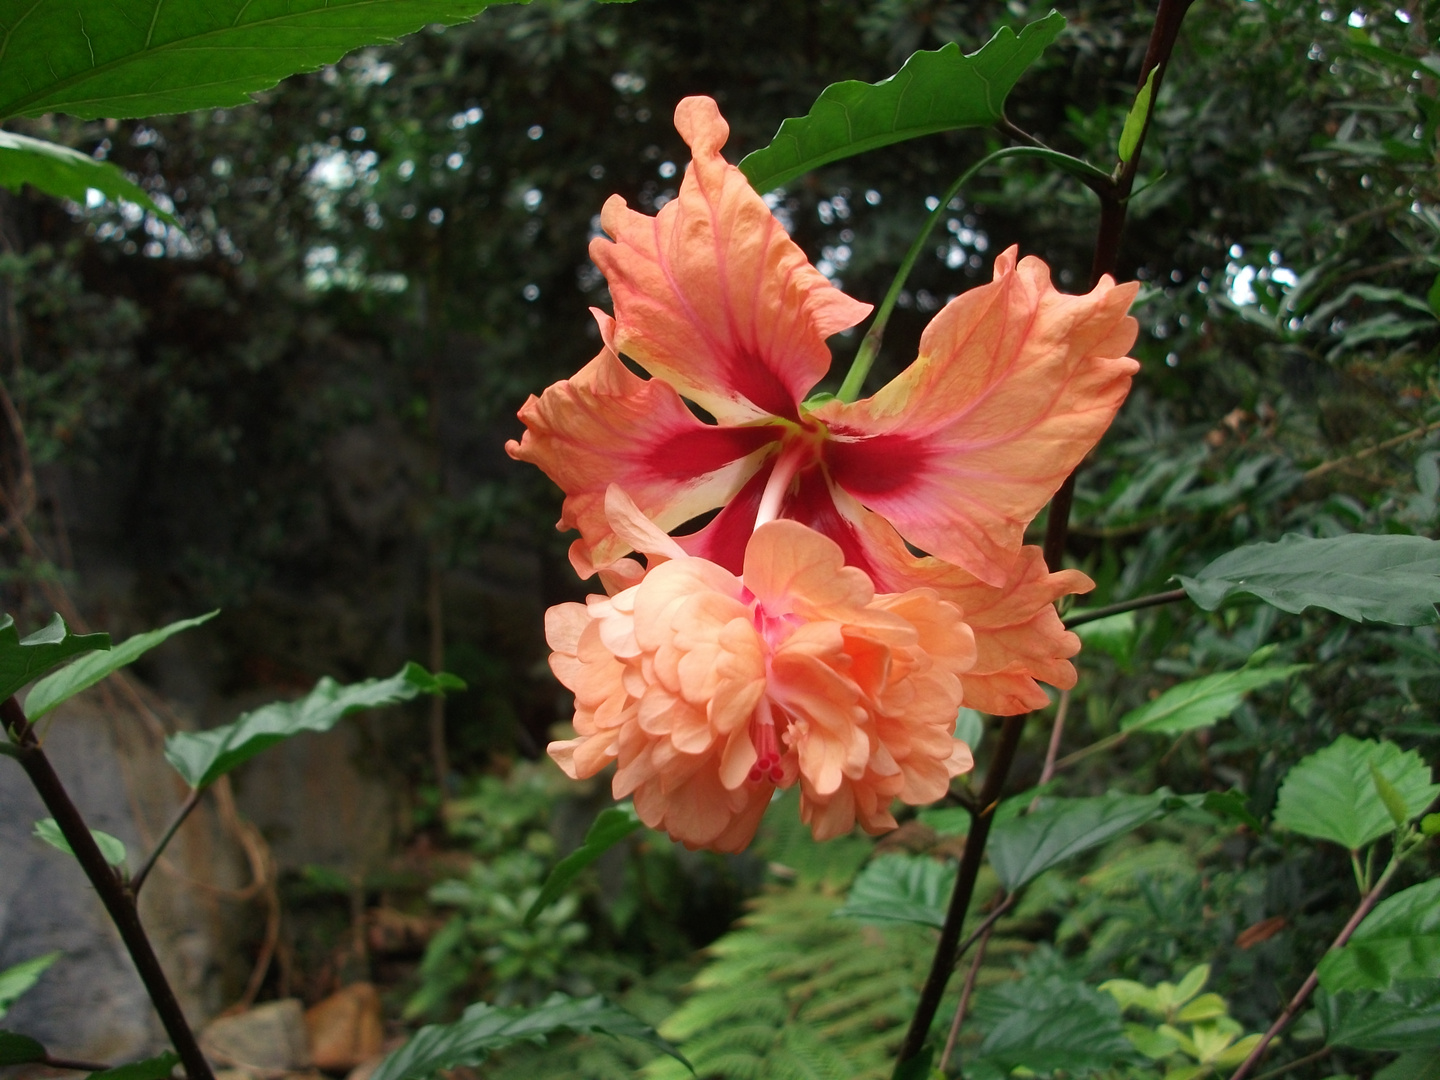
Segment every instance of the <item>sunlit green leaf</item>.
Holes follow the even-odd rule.
[[[1153,83],[1160,68],[1158,64],[1151,69],[1139,91],[1126,117],[1118,144],[1118,157],[1121,163],[1127,163],[1135,153],[1149,117],[1152,103]]]
[[[1048,799],[1036,812],[994,824],[986,852],[998,877],[1007,890],[1013,891],[1046,870],[1074,856],[1107,842],[1165,814],[1174,805],[1174,796],[1166,789],[1147,795],[1108,794],[1094,798]]]
[[[538,914],[562,895],[583,869],[643,825],[631,804],[625,803],[600,812],[588,831],[581,847],[556,864],[547,878],[539,894],[524,917],[527,924],[533,921]]]
[[[454,24],[474,17],[495,0],[169,0],[76,0],[67,4],[12,5],[0,43],[4,78],[0,82],[0,117],[63,112],[89,119],[136,117],[246,104],[253,94],[294,73],[315,70],[362,46],[390,42],[430,24]]]
[[[57,613],[47,626],[21,639],[10,615],[0,616],[0,700],[7,698],[50,669],[81,653],[111,648],[109,636],[103,633],[76,635],[70,633],[61,617]]]
[[[111,866],[120,866],[124,864],[127,854],[125,844],[116,837],[99,830],[91,829],[90,833],[106,862]],[[74,851],[54,818],[46,818],[35,822],[34,835],[51,846],[74,857]]]
[[[5,1017],[10,1006],[36,983],[44,972],[58,959],[63,955],[60,951],[53,951],[13,966],[0,972],[0,1020]]]
[[[31,720],[37,719],[74,695],[88,688],[115,671],[133,662],[143,654],[179,632],[203,624],[219,612],[213,611],[205,615],[173,623],[163,628],[133,636],[107,652],[88,655],[37,682],[26,697],[25,712]]]
[[[1395,983],[1386,991],[1349,991],[1332,994],[1322,990],[1316,994],[1316,1007],[1323,1023],[1328,1044],[1375,1051],[1432,1050],[1440,1047],[1440,978]]]
[[[1274,667],[1248,667],[1206,676],[1173,686],[1158,697],[1124,715],[1119,724],[1122,731],[1175,735],[1191,730],[1210,726],[1229,715],[1239,704],[1245,694],[1255,689],[1287,678],[1306,669],[1306,664]]]
[[[41,1061],[46,1057],[46,1051],[42,1044],[27,1036],[0,1030],[0,1066],[24,1064]]]
[[[444,1069],[480,1065],[494,1050],[522,1041],[544,1043],[548,1036],[560,1031],[591,1032],[627,1036],[644,1042],[683,1062],[680,1052],[635,1016],[599,996],[576,1000],[558,992],[536,1008],[499,1009],[482,1002],[469,1007],[456,1023],[423,1027],[411,1040],[383,1061],[372,1075],[372,1080],[423,1080]]]
[[[90,1074],[89,1080],[168,1080],[176,1066],[180,1064],[180,1060],[175,1053],[167,1051],[158,1056]]]
[[[1395,825],[1371,777],[1372,764],[1389,781],[1402,801],[1407,821],[1423,812],[1440,792],[1440,786],[1433,783],[1430,769],[1415,751],[1402,752],[1394,743],[1359,740],[1345,734],[1334,743],[1302,760],[1290,770],[1282,784],[1274,817],[1276,824],[1313,838],[1328,840],[1354,851],[1393,831]]]
[[[1371,761],[1369,768],[1371,780],[1382,803],[1390,815],[1395,827],[1399,828],[1408,822],[1410,815],[1405,800],[1379,769]]]
[[[835,916],[853,918],[871,922],[909,922],[936,927],[943,925],[956,873],[956,867],[929,857],[898,854],[878,856],[865,866],[854,882],[843,906],[836,910]]]
[[[977,52],[966,57],[953,42],[937,50],[915,52],[896,74],[875,85],[853,80],[833,84],[824,89],[806,116],[786,119],[769,145],[746,156],[739,165],[754,187],[761,192],[772,190],[824,164],[909,139],[958,128],[988,126],[1001,119],[1005,99],[1019,78],[1065,27],[1065,17],[1055,12],[1023,28],[1019,34],[1005,27]]]
[[[1440,542],[1417,536],[1389,535],[1352,535],[1317,539],[1288,534],[1278,542],[1244,546],[1219,558],[1191,577],[1180,577],[1181,585],[1198,605],[1212,611],[1231,596],[1247,593],[1287,612],[1298,613],[1312,606],[1331,610],[1347,618],[1403,625],[1431,624],[1439,619],[1435,605],[1440,602]]]
[[[173,734],[166,741],[165,752],[167,759],[193,788],[203,788],[270,746],[301,733],[329,731],[344,715],[411,700],[423,693],[436,694],[464,688],[464,682],[446,672],[432,675],[418,664],[410,663],[389,679],[374,679],[346,686],[324,677],[308,695],[294,702],[276,702],[245,714],[232,723],[202,732]]]
[[[86,204],[88,190],[96,190],[112,201],[130,201],[172,224],[179,224],[173,216],[156,205],[145,190],[130,180],[114,165],[61,145],[11,132],[0,131],[0,186],[18,192],[26,183],[45,194]]]
[[[1318,966],[1321,985],[1331,992],[1347,990],[1385,990],[1395,982],[1440,977],[1440,878],[1414,886],[1384,900],[1365,918],[1345,946],[1326,955]]]

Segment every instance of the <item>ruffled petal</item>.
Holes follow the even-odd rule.
[[[871,398],[850,404],[830,402],[813,412],[831,431],[824,456],[834,482],[892,523],[907,541],[999,588],[1006,583],[1026,526],[1105,431],[1125,397],[1139,363],[1125,355],[1137,335],[1137,322],[1126,314],[1139,285],[1116,286],[1107,276],[1086,296],[1070,296],[1053,289],[1046,264],[1031,256],[1017,262],[1013,247],[996,259],[994,282],[959,295],[936,316],[923,333],[917,361]]]
[[[739,428],[708,425],[693,415],[672,387],[657,379],[644,380],[627,369],[610,346],[612,327],[610,317],[595,311],[606,345],[576,376],[549,386],[539,398],[532,396],[518,412],[527,429],[522,439],[505,445],[510,457],[538,465],[565,493],[559,529],[579,528],[584,544],[571,554],[578,571],[603,567],[629,552],[630,546],[615,534],[605,512],[605,492],[612,483],[624,489],[644,516],[665,532],[729,500],[778,444],[779,428],[766,426]]]
[[[741,172],[719,154],[730,130],[712,99],[690,96],[678,104],[674,123],[694,155],[677,195],[652,218],[628,209],[620,196],[612,196],[604,205],[600,223],[609,237],[592,240],[590,255],[608,281],[617,314],[617,349],[726,424],[777,416],[796,420],[798,404],[830,367],[826,338],[861,321],[872,308],[841,293],[809,262]]]
[[[1065,629],[1053,604],[1063,596],[1091,591],[1095,582],[1076,569],[1049,573],[1039,546],[1022,546],[1001,587],[992,586],[959,567],[931,557],[918,558],[910,554],[897,533],[883,519],[857,506],[842,494],[835,501],[848,511],[844,519],[862,539],[877,590],[891,593],[927,587],[958,608],[974,636],[974,663],[962,676],[965,706],[993,715],[1011,715],[1046,707],[1050,700],[1039,682],[1065,689],[1075,686],[1077,675],[1069,659],[1080,651],[1080,638]]]

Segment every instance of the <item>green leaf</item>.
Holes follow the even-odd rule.
[[[1353,852],[1391,832],[1395,826],[1370,776],[1372,764],[1394,788],[1402,801],[1407,821],[1421,813],[1440,792],[1440,786],[1431,783],[1431,771],[1415,751],[1402,752],[1394,743],[1358,740],[1345,734],[1334,743],[1302,760],[1289,771],[1281,787],[1274,817],[1275,824],[1314,838],[1332,841]]]
[[[976,1054],[979,1059],[1006,1072],[1021,1067],[1045,1074],[1060,1068],[1072,1073],[1110,1068],[1119,1063],[1135,1061],[1137,1056],[1122,1027],[1119,1008],[1113,999],[1088,986],[1052,976],[1041,978],[1031,977],[1001,985],[981,995],[975,1006],[975,1023],[987,1033]]]
[[[935,1052],[934,1045],[924,1045],[916,1056],[898,1063],[891,1080],[930,1080],[931,1074],[931,1067]]]
[[[1214,610],[1230,596],[1247,593],[1287,612],[1297,613],[1315,605],[1351,619],[1406,625],[1433,623],[1440,619],[1435,607],[1440,601],[1440,541],[1414,536],[1390,535],[1353,535],[1316,539],[1291,534],[1277,542],[1245,546],[1220,557],[1193,576],[1178,579],[1191,598],[1205,610]]]
[[[958,128],[990,126],[1001,118],[1006,97],[1023,73],[1065,27],[1065,18],[1054,11],[1017,33],[1006,26],[976,53],[965,56],[954,42],[937,50],[915,52],[896,74],[874,85],[850,79],[825,88],[806,116],[786,119],[769,145],[746,156],[739,165],[755,189],[766,193],[824,164],[909,139]]]
[[[46,1056],[46,1052],[42,1044],[27,1036],[4,1031],[0,1031],[0,1066],[24,1064],[42,1061]]]
[[[1122,612],[1108,617],[1074,627],[1072,632],[1078,635],[1086,648],[1095,648],[1108,654],[1123,667],[1128,668],[1132,660],[1136,641],[1135,612]],[[1084,611],[1076,611],[1071,615],[1081,615]]]
[[[1440,1080],[1440,1055],[1427,1050],[1416,1050],[1403,1053],[1394,1061],[1374,1074],[1374,1080]]]
[[[133,662],[142,655],[180,631],[203,624],[218,614],[218,610],[195,618],[179,621],[157,630],[133,636],[107,652],[91,654],[46,677],[35,684],[25,700],[26,715],[34,721],[66,700],[93,685],[120,668]]]
[[[909,922],[938,928],[943,925],[956,873],[956,867],[925,856],[888,854],[876,858],[866,865],[854,882],[844,904],[834,912],[834,916],[858,919],[869,922]]]
[[[688,1065],[678,1050],[635,1016],[598,996],[577,1000],[557,992],[535,1009],[499,1009],[482,1002],[468,1007],[460,1019],[452,1024],[424,1026],[412,1039],[380,1064],[370,1080],[422,1080],[444,1069],[482,1064],[491,1051],[523,1040],[541,1044],[556,1031],[597,1032],[614,1036],[622,1035],[642,1041]]]
[[[1440,318],[1440,274],[1437,275],[1427,293],[1427,301],[1432,312],[1438,318]]]
[[[1046,800],[1036,812],[994,825],[987,850],[993,868],[1004,887],[1012,892],[1044,871],[1074,856],[1107,842],[1165,814],[1174,804],[1174,795],[1164,788],[1150,795],[1130,795],[1112,792],[1100,797]]]
[[[322,678],[310,694],[294,702],[276,702],[243,715],[230,724],[203,732],[174,734],[166,740],[165,752],[167,759],[193,788],[200,789],[276,743],[302,733],[329,731],[343,717],[357,711],[408,701],[422,693],[435,694],[465,687],[462,681],[446,672],[432,675],[413,661],[392,678],[368,680],[345,686],[328,677]]]
[[[125,844],[115,836],[91,828],[90,832],[107,864],[111,866],[122,866],[125,862],[127,854]],[[73,857],[75,853],[54,818],[46,818],[35,822],[34,835],[51,846]]]
[[[13,966],[0,973],[0,1020],[5,1017],[11,1005],[34,985],[45,971],[58,959],[63,955],[61,951],[54,951]]]
[[[1173,686],[1155,699],[1126,714],[1120,721],[1120,730],[1130,732],[1141,731],[1172,736],[1196,729],[1210,726],[1229,715],[1239,704],[1245,694],[1255,689],[1288,678],[1309,665],[1290,665],[1275,667],[1249,667],[1214,674]]]
[[[1250,810],[1248,801],[1241,791],[1233,789],[1227,792],[1206,792],[1201,803],[1201,808],[1210,813],[1220,817],[1230,818],[1247,826],[1254,832],[1259,833],[1264,831],[1264,826],[1260,819]]]
[[[1138,93],[1125,119],[1118,147],[1118,155],[1120,163],[1127,163],[1135,153],[1149,117],[1152,101],[1153,83],[1159,68],[1158,64],[1151,69]]]
[[[96,190],[112,201],[130,201],[178,228],[179,222],[155,203],[144,189],[130,180],[113,164],[58,144],[10,132],[0,131],[0,185],[17,192],[27,183],[46,194],[84,204],[89,190]]]
[[[971,826],[971,814],[965,807],[930,807],[920,811],[916,818],[923,824],[928,826],[941,835],[953,835],[962,836],[967,835]]]
[[[53,667],[81,653],[111,648],[109,636],[103,633],[80,635],[71,634],[57,613],[46,627],[21,639],[10,615],[0,616],[0,700],[4,700]]]
[[[180,1064],[180,1060],[175,1053],[168,1051],[158,1056],[129,1064],[91,1073],[88,1080],[167,1080],[176,1066]]]
[[[1403,827],[1409,820],[1408,808],[1400,794],[1372,762],[1369,766],[1370,777],[1376,791],[1397,829]]]
[[[1318,966],[1320,984],[1332,992],[1351,990],[1385,990],[1396,982],[1440,977],[1440,878],[1409,888],[1383,901],[1365,918],[1344,947],[1326,954]]]
[[[253,93],[270,88],[290,74],[317,69],[362,46],[388,43],[432,23],[453,24],[471,19],[496,0],[170,0],[169,4],[158,0],[77,0],[68,4],[31,4],[11,11],[0,44],[5,76],[0,91],[0,117],[66,112],[86,119],[140,117],[246,104]]]
[[[639,828],[642,824],[631,803],[626,803],[602,811],[588,830],[582,846],[556,864],[545,881],[539,894],[525,915],[525,924],[530,924],[540,912],[561,896],[583,869],[595,861],[608,850]]]
[[[1432,836],[1440,834],[1440,813],[1435,814],[1429,814],[1422,818],[1420,825],[1420,829],[1423,835],[1428,836]]]
[[[972,751],[976,750],[980,745],[985,732],[984,717],[975,710],[962,707],[957,714],[954,737],[966,743]]]
[[[1385,991],[1356,991],[1331,994],[1322,990],[1316,994],[1316,1006],[1325,1030],[1327,1044],[1379,1051],[1433,1050],[1440,1047],[1440,978],[1397,983]]]

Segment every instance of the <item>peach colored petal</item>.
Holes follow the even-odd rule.
[[[558,529],[579,528],[584,544],[571,557],[582,577],[628,553],[627,543],[615,534],[605,511],[605,493],[613,483],[623,488],[639,508],[664,532],[727,501],[776,447],[777,429],[766,427],[719,427],[697,420],[670,385],[658,379],[643,380],[627,369],[607,343],[593,360],[572,378],[549,386],[539,398],[532,396],[518,412],[527,429],[521,440],[506,442],[510,457],[538,465],[566,494]],[[608,343],[610,317],[595,311]]]
[[[782,519],[766,523],[756,529],[746,549],[743,578],[747,586],[771,615],[794,613],[807,618],[823,618],[840,609],[862,608],[874,598],[873,584],[863,570],[845,566],[843,552],[835,543],[798,522]]]
[[[725,424],[778,416],[795,420],[798,404],[827,371],[830,361],[826,338],[861,321],[872,307],[845,296],[811,265],[740,171],[719,154],[730,130],[712,99],[690,96],[677,105],[674,123],[694,155],[677,195],[652,218],[628,209],[618,195],[604,205],[600,223],[611,239],[595,238],[590,256],[605,275],[616,307],[616,348]],[[643,510],[651,507],[636,495]]]
[[[834,483],[889,520],[908,541],[998,587],[1005,584],[1026,526],[1104,432],[1124,398],[1139,364],[1125,355],[1137,335],[1137,322],[1126,314],[1139,285],[1116,286],[1107,276],[1086,296],[1067,296],[1053,289],[1046,264],[1031,256],[1018,262],[1013,247],[996,259],[994,283],[965,292],[947,305],[923,332],[918,360],[872,397],[850,404],[830,401],[813,414],[831,429],[824,456]]]

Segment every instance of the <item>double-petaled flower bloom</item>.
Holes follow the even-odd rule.
[[[540,466],[566,493],[559,527],[579,530],[570,558],[583,577],[600,570],[613,597],[549,620],[556,670],[577,695],[576,740],[550,749],[572,775],[588,775],[616,759],[615,794],[633,792],[642,819],[693,845],[743,847],[757,824],[765,788],[736,763],[769,751],[772,726],[778,763],[766,783],[801,783],[806,816],[819,835],[889,827],[888,800],[930,801],[969,754],[932,737],[944,679],[956,680],[947,723],[959,704],[1001,715],[1045,705],[1037,680],[1071,687],[1078,640],[1061,626],[1052,602],[1092,585],[1079,571],[1048,572],[1037,548],[1023,546],[1023,530],[1109,425],[1139,365],[1125,355],[1137,332],[1126,312],[1137,288],[1104,280],[1085,297],[1059,294],[1042,262],[1007,251],[996,260],[993,282],[951,300],[923,332],[918,359],[873,397],[850,403],[806,398],[830,367],[826,338],[861,321],[871,308],[844,295],[811,265],[739,171],[720,156],[729,128],[709,98],[687,98],[676,109],[676,125],[694,155],[677,197],[650,218],[609,199],[590,253],[611,286],[615,319],[596,312],[604,347],[590,364],[521,408],[527,434],[509,453]],[[696,607],[760,651],[759,687],[707,697],[714,678],[675,681],[660,656],[707,655],[695,618],[639,622],[641,595],[668,595],[672,615]],[[786,559],[833,567],[844,603],[770,588],[773,567]],[[785,674],[823,626],[833,648],[815,666],[803,714]],[[719,507],[709,525],[640,549],[638,519],[660,537]],[[626,554],[635,549],[652,557],[646,575]],[[601,668],[619,681],[596,698]],[[623,364],[622,353],[650,375],[642,379]],[[947,630],[952,611],[966,632]]]

